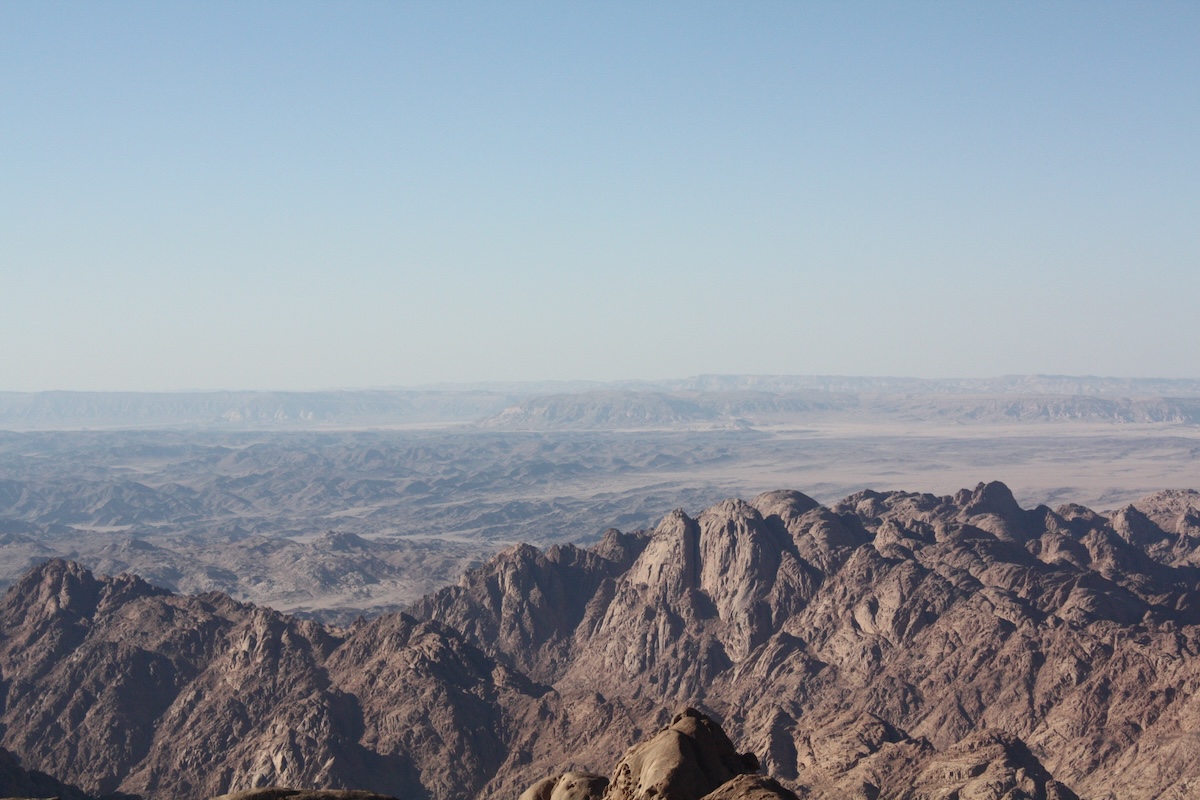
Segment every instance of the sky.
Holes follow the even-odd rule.
[[[486,381],[658,379],[709,373],[884,375],[938,378],[1037,373],[1200,378],[1200,4],[1193,2],[537,2],[0,2],[0,26],[0,390],[327,389]]]

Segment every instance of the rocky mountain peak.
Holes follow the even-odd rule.
[[[777,490],[763,493],[754,498],[750,504],[755,507],[764,518],[775,516],[785,523],[819,507],[819,503],[801,492],[792,490]]]
[[[609,528],[604,533],[600,541],[590,549],[599,556],[620,566],[622,570],[628,568],[641,553],[650,538],[645,533],[625,533],[613,528]]]
[[[409,609],[416,617],[441,621],[454,627],[484,651],[543,682],[558,677],[569,658],[576,630],[587,615],[600,613],[594,602],[603,585],[628,568],[647,541],[644,537],[611,532],[591,551],[571,545],[555,545],[544,551],[523,543],[499,553],[486,566],[466,572],[456,587],[449,587],[424,598]]]
[[[962,513],[969,517],[980,514],[992,514],[1004,518],[1015,518],[1024,513],[1007,485],[999,481],[981,482],[971,491],[964,489],[959,491],[954,498],[954,503],[962,508]]]
[[[85,616],[93,613],[99,601],[102,585],[90,572],[75,562],[54,557],[31,570],[10,592],[26,600],[30,607],[40,608],[49,614],[65,613]]]
[[[1165,531],[1157,525],[1144,513],[1134,505],[1129,504],[1113,512],[1110,516],[1110,523],[1114,531],[1123,539],[1130,544],[1141,548],[1150,548],[1168,538]]]
[[[1156,525],[1166,532],[1178,535],[1185,546],[1194,547],[1200,538],[1200,491],[1176,489],[1157,492],[1139,500],[1133,505]]]
[[[1079,800],[1078,796],[1065,785],[1053,779],[1041,763],[1021,740],[1011,734],[995,731],[980,731],[972,734],[933,758],[915,780],[916,795],[920,797],[950,797],[1027,798],[1031,800]]]
[[[700,577],[700,529],[696,521],[680,509],[668,514],[655,529],[648,543],[630,569],[628,579],[633,585],[644,587],[648,598],[667,603],[689,591],[698,588]]]
[[[957,517],[960,521],[988,531],[1002,540],[1024,543],[1035,534],[1037,511],[1026,511],[1021,508],[1009,488],[999,481],[978,484],[970,493],[963,489],[955,495],[954,504],[962,508]]]
[[[26,629],[36,629],[58,619],[82,625],[104,605],[124,602],[129,599],[167,594],[166,590],[154,587],[135,575],[123,575],[102,581],[76,562],[55,558],[46,561],[31,570],[15,585],[8,590],[7,598],[12,602],[4,604]]]
[[[984,484],[949,497],[909,492],[862,492],[828,508],[783,491],[666,516],[651,534],[607,533],[597,546],[514,547],[408,609],[335,630],[211,593],[196,597],[170,595],[131,577],[99,578],[69,562],[48,562],[29,573],[0,603],[0,743],[25,765],[93,793],[120,791],[155,800],[281,785],[360,789],[428,800],[491,800],[531,788],[527,800],[661,800],[660,794],[704,800],[864,798],[868,800],[1068,798],[1187,798],[1200,791],[1200,758],[1191,746],[1200,676],[1200,574],[1185,532],[1166,530],[1192,511],[1190,495],[1164,495],[1107,516],[1079,507],[1023,511],[1000,484]],[[756,773],[748,749],[775,781]],[[598,776],[617,764],[611,783]]]

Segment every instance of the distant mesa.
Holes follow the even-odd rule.
[[[1033,375],[982,379],[942,380],[876,377],[740,375],[713,375],[674,380],[609,382],[483,384],[426,388],[293,392],[263,391],[163,392],[0,392],[0,430],[154,429],[221,430],[314,430],[416,426],[453,427],[476,424],[485,429],[616,430],[647,428],[793,424],[822,419],[936,421],[963,424],[1033,422],[1200,423],[1200,381]]]

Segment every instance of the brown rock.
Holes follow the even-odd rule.
[[[569,771],[554,777],[544,779],[536,783],[520,795],[520,800],[602,800],[609,783],[607,778],[587,773]]]
[[[647,800],[652,797],[667,800],[697,800],[733,777],[735,768],[739,773],[746,770],[723,731],[708,718],[691,709],[685,709],[675,716],[670,725],[648,741],[634,747],[618,762],[607,796],[608,800]]]
[[[326,789],[312,790],[304,790],[276,787],[267,787],[222,795],[212,800],[397,800],[388,796],[360,790],[330,790]]]
[[[590,775],[628,752],[608,794],[630,798],[668,791],[699,800],[750,770],[729,741],[754,751],[779,784],[808,799],[842,797],[895,800],[1004,790],[1039,797],[1133,798],[1190,797],[1200,782],[1200,751],[1192,745],[1200,714],[1200,598],[1190,494],[1164,493],[1108,516],[1077,507],[1023,511],[1001,485],[985,484],[950,497],[904,492],[861,492],[827,509],[794,492],[718,504],[694,517],[675,511],[650,536],[611,533],[595,550],[516,548],[413,609],[342,629],[326,628],[214,595],[178,598],[131,577],[101,578],[66,562],[50,562],[29,573],[0,603],[0,673],[3,677],[0,742],[26,765],[93,792],[128,791],[150,798],[201,797],[271,785],[346,787],[439,800],[510,797],[556,770]],[[673,719],[668,708],[693,705],[727,721],[720,737],[697,715]],[[599,791],[574,779],[540,784],[539,793]]]
[[[1053,780],[1024,744],[1011,735],[994,732],[978,732],[934,757],[917,779],[911,795],[916,800],[931,800],[954,797],[970,800],[1017,800],[1024,797],[1033,800],[1078,800],[1077,796],[1063,785]]]
[[[707,795],[715,800],[732,800],[743,797],[764,800],[771,798],[795,799],[785,790],[768,780],[734,781],[758,769],[758,760],[751,754],[738,754],[721,727],[709,717],[691,708],[685,708],[675,715],[670,724],[651,738],[631,748],[617,763],[612,781],[595,776],[570,772],[535,783],[521,795],[521,800],[597,800],[602,793],[604,800],[699,800]]]
[[[742,774],[732,778],[704,797],[703,800],[796,800],[796,795],[776,781],[766,776],[747,774]]]

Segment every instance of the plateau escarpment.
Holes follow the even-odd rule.
[[[764,772],[801,798],[1186,798],[1200,793],[1200,565],[1200,494],[1168,491],[1108,514],[1077,507],[1022,509],[1005,486],[993,482],[949,496],[864,491],[826,507],[795,491],[723,502],[694,516],[674,511],[650,533],[609,532],[595,548],[516,546],[402,613],[330,628],[213,595],[173,596],[134,577],[100,578],[67,561],[50,561],[25,576],[0,605],[3,745],[29,767],[94,793],[121,791],[151,797],[206,796],[270,785],[363,789],[408,798],[512,797],[533,786],[538,800],[581,800],[598,790],[591,778],[653,732],[717,720],[737,750],[755,754]],[[766,779],[727,766],[728,778],[664,795],[682,800],[771,794]],[[619,764],[607,794],[649,798],[657,758],[640,749]],[[703,710],[680,721],[672,712],[683,704]]]

